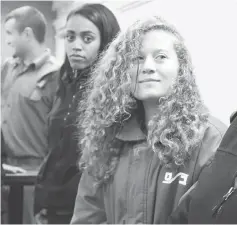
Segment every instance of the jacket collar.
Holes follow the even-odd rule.
[[[34,65],[35,69],[39,69],[49,58],[51,54],[50,50],[48,49],[46,49],[43,54],[38,57],[37,58],[33,60],[32,64]]]
[[[89,67],[87,68],[86,68],[80,71],[81,70],[73,71],[66,71],[63,73],[62,78],[61,78],[64,83],[70,83],[80,81],[84,81],[88,80],[89,75],[91,71],[91,68]]]
[[[19,58],[17,57],[13,59],[15,59],[14,63],[14,67],[21,65],[25,67],[26,69],[31,67],[32,68],[37,70],[38,69],[48,60],[51,54],[51,53],[50,49],[46,49],[40,56],[36,58],[29,64],[28,65],[24,64],[24,62]]]
[[[139,124],[134,116],[133,118],[129,120],[129,121],[125,123],[122,129],[116,136],[117,139],[124,141],[137,141],[146,140],[146,136],[142,131]]]

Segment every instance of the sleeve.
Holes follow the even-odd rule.
[[[188,190],[181,198],[177,207],[173,213],[171,215],[168,220],[168,223],[173,224],[187,224],[188,222],[189,210],[190,202],[191,202],[194,191],[198,189],[198,185],[200,173],[202,172],[204,168],[209,166],[211,163],[219,146],[224,135],[227,129],[227,127],[223,124],[221,124],[217,121],[209,126],[206,130],[203,138],[201,148],[200,146],[199,152],[197,158],[196,164],[193,175],[193,184]]]
[[[6,152],[5,143],[2,131],[1,129],[1,165],[6,162],[7,155]],[[3,175],[4,175],[4,171],[2,167],[2,171],[1,169]]]
[[[96,187],[92,184],[94,183],[92,177],[85,171],[82,175],[79,185],[76,199],[75,204],[73,216],[71,222],[71,224],[97,224],[106,223],[107,222],[104,204],[103,195],[103,188],[101,187]]]
[[[4,81],[7,74],[9,63],[11,60],[12,59],[7,58],[9,59],[7,59],[2,63],[1,68],[1,83]]]
[[[222,124],[218,121],[213,121],[215,122],[210,123],[210,125],[205,132],[199,152],[194,172],[193,177],[193,182],[196,182],[198,179],[200,174],[204,167],[208,166],[214,158],[216,152],[218,148],[227,129],[227,125]]]
[[[5,80],[7,79],[5,79],[7,75],[8,72],[9,62],[11,60],[7,59],[1,66],[1,108],[2,108],[4,104],[4,100],[6,99],[3,98],[4,94],[4,86],[6,81]]]

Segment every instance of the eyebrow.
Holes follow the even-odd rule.
[[[79,32],[84,35],[92,34],[93,35],[97,35],[95,33],[89,30],[86,30]],[[76,32],[73,30],[66,30],[67,33],[75,34]]]
[[[153,54],[157,54],[163,52],[167,54],[169,53],[167,50],[163,49],[156,49],[151,53]],[[142,51],[142,48],[139,52],[139,55],[144,55]]]
[[[164,49],[156,49],[156,51],[155,49],[153,53],[157,54],[158,53],[163,52],[168,53],[168,51]]]
[[[71,30],[66,30],[66,34],[67,33],[75,34],[75,31]]]

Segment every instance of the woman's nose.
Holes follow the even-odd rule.
[[[81,40],[77,39],[77,41],[76,39],[73,46],[73,50],[77,51],[81,51],[83,48],[83,44]]]
[[[145,61],[142,69],[142,73],[150,74],[155,73],[156,69],[156,66],[154,60],[151,56],[148,56]]]

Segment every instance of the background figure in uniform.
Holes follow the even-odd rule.
[[[50,152],[40,171],[36,186],[35,203],[35,208],[36,218],[39,223],[60,224],[66,224],[70,222],[72,215],[79,181],[81,175],[78,169],[77,162],[79,155],[77,135],[76,122],[78,116],[77,109],[77,104],[82,98],[87,85],[86,83],[94,64],[97,60],[100,54],[110,43],[116,36],[120,29],[117,21],[111,10],[100,4],[87,4],[70,12],[67,18],[65,37],[66,58],[59,74],[59,84],[54,105],[49,118],[50,124],[50,128],[48,148]]]
[[[47,126],[47,117],[48,113],[51,109],[53,103],[53,99],[56,90],[57,78],[54,73],[60,68],[56,61],[44,44],[46,31],[46,23],[44,15],[35,8],[29,6],[25,6],[14,10],[7,15],[4,26],[6,33],[6,42],[13,48],[14,52],[13,58],[6,61],[3,66],[1,71],[2,81],[2,102],[1,107],[2,111],[1,126],[1,130],[4,141],[4,148],[6,155],[6,163],[14,167],[20,167],[26,170],[37,170],[47,154],[47,137],[48,133]],[[28,209],[24,211],[24,223],[33,223],[33,187],[26,187],[25,194],[24,208],[27,207]]]
[[[197,180],[200,171],[206,162],[215,152],[227,127],[209,114],[201,99],[196,83],[189,54],[182,38],[175,28],[163,20],[156,17],[145,20],[140,20],[123,32],[113,41],[94,71],[91,77],[90,83],[92,87],[88,92],[81,107],[84,112],[78,126],[83,128],[81,139],[81,144],[83,151],[81,158],[81,166],[84,170],[80,181],[71,224],[97,224],[101,223],[116,224],[127,223],[154,224],[165,223],[172,212],[177,206],[179,200]]]
[[[169,223],[206,224],[237,224],[237,110],[231,117],[231,124],[225,134],[214,158],[203,170],[200,175],[198,184],[196,186],[181,202],[177,209],[170,218]]]

